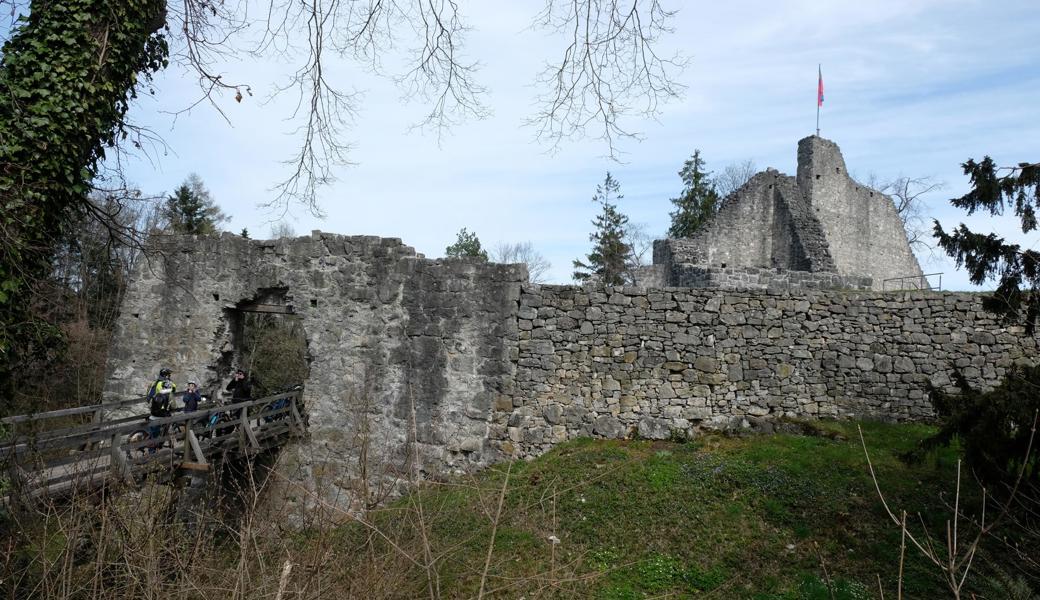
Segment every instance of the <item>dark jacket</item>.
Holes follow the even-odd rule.
[[[198,405],[201,400],[201,395],[200,391],[196,389],[195,391],[191,391],[185,392],[182,398],[184,405],[184,412],[193,412],[198,409]]]
[[[248,378],[245,378],[241,380],[233,379],[226,387],[226,391],[232,392],[232,402],[239,402],[251,399],[251,384]]]

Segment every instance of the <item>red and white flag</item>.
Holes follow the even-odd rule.
[[[822,78],[822,68],[818,68],[818,107],[822,106],[824,99],[824,84]]]

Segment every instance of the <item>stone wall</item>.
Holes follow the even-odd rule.
[[[655,438],[783,416],[918,419],[932,416],[926,385],[950,388],[956,368],[974,385],[987,388],[1000,381],[1014,362],[1036,362],[1038,338],[1001,325],[981,308],[979,296],[965,293],[804,291],[812,285],[868,286],[835,274],[747,268],[708,268],[699,275],[714,279],[713,286],[766,287],[762,290],[608,288],[527,285],[523,266],[423,258],[398,240],[314,233],[310,236],[269,242],[232,236],[170,238],[159,243],[159,257],[139,263],[119,317],[112,346],[106,395],[114,399],[141,395],[163,365],[173,369],[176,383],[194,378],[211,391],[221,389],[242,359],[240,329],[243,310],[275,306],[292,311],[303,327],[311,362],[304,396],[310,418],[310,439],[281,452],[280,465],[328,502],[350,504],[364,488],[369,502],[407,478],[467,471],[510,455],[530,456],[547,450],[552,443],[583,435],[614,437],[635,433]]]
[[[307,237],[270,241],[250,240],[228,234],[217,237],[177,237],[161,243],[162,256],[139,266],[124,302],[112,346],[106,396],[120,398],[142,395],[162,365],[173,369],[175,383],[197,378],[205,390],[221,390],[241,358],[235,331],[239,308],[257,303],[292,306],[305,331],[311,365],[304,398],[310,417],[310,440],[284,453],[282,459],[335,503],[349,497],[360,471],[379,483],[407,477],[415,471],[441,473],[466,470],[495,460],[494,448],[486,448],[488,422],[497,399],[512,395],[520,282],[528,278],[522,265],[493,265],[460,260],[427,260],[396,239],[315,233]]]
[[[932,414],[926,384],[953,391],[953,371],[958,368],[970,384],[987,389],[999,382],[1013,363],[1036,362],[1038,338],[1028,336],[1019,328],[1004,328],[982,309],[979,296],[965,293],[812,293],[798,294],[706,290],[524,286],[520,298],[516,390],[511,411],[497,412],[492,433],[505,452],[525,456],[541,453],[555,443],[579,436],[621,437],[635,433],[652,439],[687,434],[699,426],[724,427],[776,417],[877,417],[887,419],[928,419]]]
[[[822,290],[872,290],[872,282],[869,277],[843,276],[836,273],[799,271],[750,267],[723,268],[689,264],[675,264],[672,269],[669,281],[675,286],[685,288],[711,288],[723,290],[767,290],[792,292]]]

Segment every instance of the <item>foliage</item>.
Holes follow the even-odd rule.
[[[304,382],[308,378],[309,366],[306,340],[302,325],[298,319],[285,316],[262,314],[246,314],[243,325],[244,353],[243,359],[245,367],[254,385],[253,396],[258,397],[275,393],[289,386]]]
[[[982,391],[970,387],[962,375],[956,375],[960,394],[949,394],[934,388],[929,390],[937,412],[942,418],[942,426],[938,433],[924,442],[922,449],[926,450],[939,445],[949,445],[955,438],[963,449],[966,461],[985,482],[1012,481],[1020,468],[1025,457],[1034,419],[1040,409],[1040,365],[1029,367],[1011,367],[1002,383],[991,391]],[[1040,483],[1040,462],[1035,451],[1025,473],[1034,480]]]
[[[599,204],[603,210],[592,222],[594,229],[588,238],[594,244],[591,253],[587,255],[586,262],[579,260],[573,260],[574,273],[573,277],[576,281],[583,282],[594,280],[605,285],[623,285],[627,280],[627,275],[632,259],[632,249],[627,240],[628,217],[617,210],[616,202],[623,199],[618,181],[608,172],[603,183],[598,185],[592,201]]]
[[[198,174],[192,173],[166,200],[161,212],[167,232],[178,234],[209,235],[217,232],[217,227],[229,219],[215,203]]]
[[[527,267],[530,283],[545,283],[551,264],[547,258],[535,249],[531,242],[522,243],[501,243],[493,250],[491,255],[494,262],[507,264],[522,263]]]
[[[54,324],[62,336],[61,350],[36,361],[23,362],[18,370],[10,375],[11,390],[1,411],[8,413],[64,408],[97,402],[101,394],[112,329],[132,271],[143,256],[140,247],[141,239],[156,220],[154,205],[146,201],[95,194],[90,197],[88,216],[69,229],[56,248],[51,273],[37,285],[33,298],[32,312],[38,318]]]
[[[247,239],[251,239],[247,228],[243,228],[239,233],[240,237]]]
[[[995,567],[994,572],[986,581],[984,588],[987,593],[985,597],[1000,598],[1008,600],[1040,600],[1040,594],[1034,592],[1032,587],[1027,579],[1020,575],[1013,575],[1003,568]]]
[[[466,228],[462,228],[458,233],[456,242],[448,246],[445,251],[447,257],[456,258],[471,258],[486,262],[489,260],[488,254],[482,247],[479,239],[476,234],[468,232]]]
[[[534,460],[494,466],[479,474],[426,483],[391,505],[356,513],[321,499],[352,480],[320,476],[318,468],[330,449],[321,449],[297,459],[334,487],[314,490],[293,486],[276,469],[267,480],[280,485],[278,494],[267,492],[256,514],[249,499],[234,508],[241,518],[220,524],[218,535],[188,531],[148,510],[152,493],[167,493],[169,486],[146,487],[132,495],[108,494],[87,500],[85,510],[41,510],[42,524],[23,521],[2,531],[0,564],[7,565],[0,594],[6,596],[8,581],[37,590],[39,598],[56,598],[70,586],[96,590],[95,598],[225,598],[232,586],[240,597],[275,598],[286,562],[292,565],[285,586],[289,597],[477,598],[484,564],[489,564],[487,598],[716,598],[790,600],[872,597],[880,574],[887,598],[896,598],[900,535],[882,522],[852,423],[820,423],[820,435],[702,436],[684,445],[659,441],[577,440],[562,444]],[[938,493],[948,487],[956,459],[954,451],[940,451],[933,462],[907,465],[897,457],[933,430],[927,426],[863,423],[879,475],[893,502],[917,514],[931,529],[942,529],[945,506]],[[938,598],[943,588],[920,557],[907,554],[903,598]],[[302,530],[288,528],[284,514],[308,499],[323,505]],[[962,510],[974,510],[979,499],[967,493],[960,498]],[[168,556],[186,557],[171,572]],[[494,507],[503,499],[500,517]]]
[[[165,3],[158,0],[68,0],[35,5],[29,15],[19,17],[17,28],[4,45],[0,59],[0,84],[5,100],[0,106],[0,231],[0,382],[19,365],[48,353],[60,345],[57,327],[32,313],[32,297],[50,272],[50,259],[71,226],[85,213],[91,184],[106,153],[134,132],[123,119],[139,85],[167,63],[167,44],[162,31]]]
[[[718,210],[720,198],[708,171],[704,170],[704,163],[699,150],[695,150],[690,159],[685,161],[679,173],[684,185],[681,196],[670,200],[677,207],[675,212],[670,213],[671,224],[667,234],[673,238],[689,238],[716,214]]]
[[[997,289],[984,299],[984,307],[1010,321],[1023,321],[1028,332],[1033,332],[1040,315],[1040,250],[1024,249],[1019,244],[1009,244],[995,233],[983,234],[970,231],[963,223],[948,234],[936,220],[933,228],[939,246],[955,259],[957,266],[966,268],[972,283],[980,285],[993,278],[998,281]],[[979,211],[985,211],[992,215],[1000,215],[1010,208],[1018,219],[1023,233],[1035,231],[1037,227],[1036,211],[1040,203],[1040,163],[1023,163],[1011,168],[999,168],[987,155],[980,164],[970,159],[962,165],[965,174],[970,176],[972,189],[965,195],[950,201],[955,207],[965,209],[969,215]],[[1009,172],[1001,176],[1001,171]]]

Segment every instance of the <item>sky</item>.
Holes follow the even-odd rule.
[[[424,114],[421,100],[406,101],[393,82],[345,59],[330,62],[328,78],[341,88],[363,93],[356,120],[343,134],[352,164],[335,170],[336,180],[318,193],[324,220],[297,206],[284,218],[299,236],[314,230],[399,238],[430,258],[440,257],[462,227],[476,233],[486,248],[505,242],[529,242],[552,263],[548,278],[555,283],[570,283],[571,261],[590,252],[591,221],[599,209],[590,199],[608,171],[621,183],[620,209],[655,238],[663,237],[682,184],[676,172],[696,148],[714,172],[750,158],[761,171],[768,167],[795,174],[797,141],[815,131],[817,67],[821,63],[826,92],[820,119],[821,135],[840,144],[849,172],[858,178],[931,177],[945,186],[923,198],[928,215],[950,228],[960,222],[1035,247],[1040,236],[1020,232],[1013,217],[967,216],[947,203],[969,189],[959,164],[988,154],[1001,165],[1040,160],[1040,46],[1035,39],[1040,23],[1036,0],[875,0],[860,2],[810,0],[701,2],[664,0],[665,7],[677,9],[673,33],[662,40],[662,51],[682,53],[690,62],[676,78],[687,87],[683,97],[663,107],[656,119],[634,118],[622,124],[642,136],[620,142],[621,160],[611,160],[602,141],[570,141],[553,152],[523,122],[535,112],[537,73],[561,54],[567,40],[529,26],[544,0],[463,1],[460,8],[468,26],[465,55],[480,62],[478,81],[486,87],[490,118],[462,123],[441,139],[412,127]],[[239,104],[230,91],[187,110],[200,96],[196,75],[176,63],[154,79],[155,96],[142,96],[128,116],[164,140],[124,160],[128,179],[147,194],[168,194],[191,173],[198,173],[230,220],[224,228],[263,239],[282,216],[259,207],[272,199],[296,147],[293,95],[273,95],[300,56],[274,54],[260,58],[240,52],[218,66],[230,81],[248,82],[253,93]],[[944,289],[972,289],[965,274],[938,250],[917,254],[925,273],[941,272]]]

